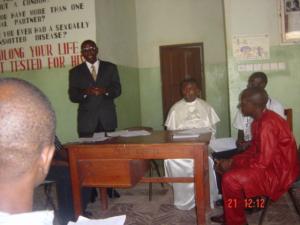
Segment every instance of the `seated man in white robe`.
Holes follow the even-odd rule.
[[[174,104],[170,110],[165,125],[168,130],[178,130],[198,128],[208,128],[211,130],[213,139],[216,132],[215,124],[220,121],[219,118],[212,107],[207,103],[198,97],[200,94],[200,90],[195,80],[193,79],[186,79],[181,84],[181,91],[184,98]],[[183,210],[189,210],[195,207],[194,192],[194,183],[173,183],[174,199],[174,204],[176,208]],[[193,171],[194,165],[192,159],[168,159],[164,161],[164,163],[166,176],[171,177],[192,177],[194,173]]]

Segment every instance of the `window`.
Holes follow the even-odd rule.
[[[300,9],[299,0],[280,0],[280,8],[282,37],[282,41],[286,43],[289,42],[300,42]]]

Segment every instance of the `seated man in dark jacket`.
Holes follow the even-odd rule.
[[[61,224],[67,224],[70,220],[74,221],[75,219],[73,204],[72,192],[70,174],[68,163],[68,157],[66,149],[62,145],[57,137],[55,135],[55,149],[56,149],[54,157],[54,161],[51,166],[46,180],[52,180],[56,182],[56,188],[58,203],[58,214]],[[91,216],[91,213],[86,211],[86,208],[91,196],[91,188],[82,188],[82,201],[83,215],[88,217]]]

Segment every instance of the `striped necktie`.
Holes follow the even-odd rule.
[[[91,66],[92,71],[91,72],[94,80],[96,81],[97,77],[97,73],[94,65]]]

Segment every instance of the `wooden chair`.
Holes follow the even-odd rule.
[[[57,209],[54,203],[54,201],[51,195],[53,185],[55,184],[55,181],[46,180],[41,184],[39,185],[43,186],[44,192],[46,199],[45,206],[43,207],[48,208],[49,204],[53,210],[56,211]]]
[[[291,131],[293,131],[293,113],[291,108],[288,108],[284,110],[284,114],[286,117],[286,119],[290,127]]]
[[[45,207],[46,208],[50,205],[51,207],[54,211],[55,212],[57,211],[57,207],[55,206],[53,198],[51,194],[53,189],[53,185],[57,184],[56,183],[56,181],[49,180],[45,180],[39,185],[43,186],[44,192],[46,198]],[[51,163],[51,166],[60,165],[68,166],[68,163],[64,161],[53,159]]]
[[[299,215],[300,217],[300,207],[297,202],[295,194],[296,189],[300,189],[300,173],[298,177],[296,180],[289,189],[288,192],[289,195],[292,202],[294,206],[296,211]],[[262,225],[266,214],[269,207],[271,203],[271,201],[269,197],[266,197],[265,200],[265,206],[261,214],[259,221],[259,225]],[[290,108],[284,110],[284,113],[286,117],[286,119],[292,131],[293,129],[293,118],[292,109]],[[298,153],[299,161],[300,159],[300,147],[299,145]]]
[[[300,207],[298,202],[297,201],[295,192],[300,189],[300,173],[298,177],[296,180],[289,189],[288,192],[289,195],[295,209],[298,215],[300,216]],[[262,212],[259,220],[259,224],[257,225],[262,225],[266,214],[268,209],[272,202],[269,197],[266,197],[265,200],[265,206]],[[298,156],[300,160],[300,146],[298,150]]]

